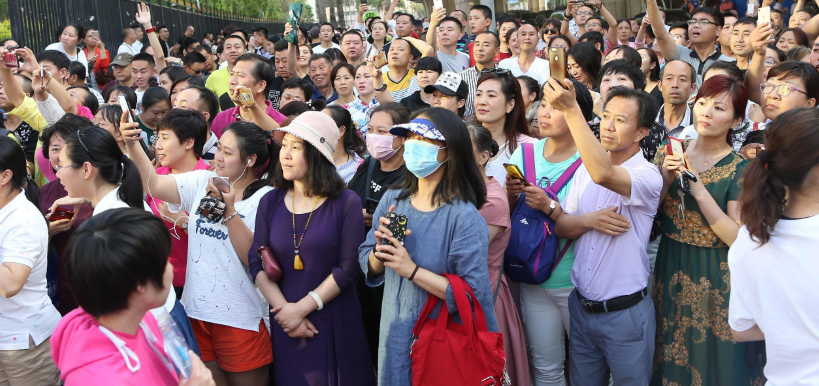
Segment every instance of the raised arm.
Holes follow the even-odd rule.
[[[600,0],[593,0],[587,3],[596,6],[603,19],[608,23],[609,27],[608,32],[606,37],[611,44],[615,46],[622,44],[628,44],[628,42],[622,43],[617,39],[617,20],[608,10],[605,6]]]
[[[803,32],[807,35],[808,39],[809,47],[811,46],[810,43],[814,42],[819,34],[819,14],[810,19],[806,24],[802,26]]]
[[[430,45],[423,41],[412,37],[405,37],[401,38],[407,41],[414,46],[417,50],[421,52],[422,57],[435,57],[436,53],[434,48]],[[429,34],[433,31],[428,31],[428,36]]]
[[[124,112],[121,118],[120,126],[120,130],[127,148],[129,158],[136,164],[143,183],[143,190],[150,193],[153,197],[173,204],[181,204],[181,199],[175,179],[169,175],[158,175],[147,155],[140,145],[142,130],[138,128],[138,123],[128,123],[128,112]]]
[[[395,9],[400,1],[401,0],[392,0],[385,16],[384,20],[387,21],[392,20],[393,14]]]
[[[630,174],[622,167],[613,165],[608,154],[589,127],[577,102],[575,89],[571,80],[566,79],[563,85],[553,78],[548,78],[548,85],[544,85],[544,97],[559,111],[563,112],[584,164],[595,184],[600,185],[624,197],[631,197],[631,189],[632,183]]]
[[[446,17],[446,10],[443,8],[435,8],[430,16],[430,22],[428,32],[426,38],[426,42],[436,51],[438,50],[437,45],[437,31],[442,19]]]
[[[0,61],[0,79],[2,82],[8,100],[15,108],[19,106],[23,103],[26,96],[21,86],[17,81],[14,76],[11,69],[5,66],[4,62]],[[0,54],[6,52],[5,48],[3,46],[0,50]]]
[[[373,83],[373,87],[376,89],[375,93],[378,100],[380,104],[388,102],[395,102],[390,92],[385,88],[382,92],[377,90],[385,84],[380,68],[375,68],[375,64],[374,61],[375,55],[371,55],[367,60],[367,64]]]
[[[560,31],[561,35],[566,36],[570,41],[571,45],[577,44],[577,38],[570,32],[569,28],[570,22],[573,18],[574,7],[573,3],[569,3],[567,7],[566,12],[562,21]]]
[[[804,9],[805,4],[805,0],[797,0],[796,4],[794,8],[793,13],[795,13]],[[769,5],[773,3],[770,0]]]
[[[150,45],[154,53],[153,55],[155,62],[156,71],[158,73],[166,67],[165,59],[161,44],[155,31],[147,32],[148,30],[152,29],[150,8],[145,3],[138,3],[138,10],[135,17],[137,22],[140,24],[147,33]]]
[[[288,56],[287,63],[288,71],[291,77],[298,76],[299,78],[303,78],[307,75],[300,72],[298,62],[298,58],[299,50],[297,45],[288,42]],[[284,36],[287,36],[293,29],[290,23],[285,23]]]
[[[765,69],[765,58],[768,44],[774,44],[774,39],[768,40],[766,39],[773,31],[772,27],[767,23],[760,23],[752,32],[750,38],[750,42],[754,50],[754,54],[746,72],[746,84],[751,85],[756,85],[760,84],[764,81],[763,76]],[[763,98],[759,87],[748,87],[748,99],[760,105]]]
[[[656,0],[647,0],[647,14],[649,18],[653,32],[654,32],[656,39],[655,43],[659,45],[660,50],[667,62],[675,59],[677,51],[677,45],[673,38],[667,32],[658,6]]]

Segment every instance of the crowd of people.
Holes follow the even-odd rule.
[[[466,283],[481,329],[502,334],[503,385],[806,385],[819,383],[819,316],[810,305],[819,264],[812,254],[819,244],[812,227],[819,225],[819,18],[815,2],[798,1],[792,13],[770,0],[771,23],[757,20],[758,6],[739,16],[725,1],[713,8],[682,4],[689,19],[669,25],[656,0],[646,0],[646,13],[617,21],[602,0],[571,2],[559,19],[517,20],[478,4],[467,10],[434,9],[423,19],[396,10],[397,0],[381,16],[361,3],[356,23],[348,28],[325,23],[310,29],[288,23],[280,35],[261,27],[249,32],[231,25],[216,34],[187,27],[178,42],[170,44],[168,26],[154,26],[149,7],[140,3],[115,52],[107,50],[98,30],[64,26],[57,42],[36,53],[11,38],[0,42],[0,110],[0,385],[371,385],[410,386],[430,369],[416,366],[419,318],[447,313],[457,325],[476,316],[460,314],[454,274]],[[180,369],[167,327],[177,327],[190,361]]]

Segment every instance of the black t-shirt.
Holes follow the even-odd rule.
[[[276,76],[273,81],[267,97],[267,100],[271,102],[273,109],[279,110],[281,94],[281,87],[285,80],[280,76]]]
[[[426,108],[432,107],[421,99],[421,92],[420,90],[401,100],[399,103],[407,107],[412,111],[415,111]]]
[[[367,157],[358,168],[355,174],[348,184],[348,188],[354,191],[360,198],[362,202],[362,209],[367,207],[365,198],[366,190],[369,189],[370,193],[369,199],[380,200],[388,187],[395,186],[403,182],[407,175],[407,169],[404,163],[398,169],[388,172],[381,171],[380,161],[372,159],[376,164],[374,168],[371,181],[366,181],[371,157]]]

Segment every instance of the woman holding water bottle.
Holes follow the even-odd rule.
[[[70,285],[80,306],[62,319],[58,324],[52,336],[52,357],[60,372],[60,378],[66,386],[95,384],[204,386],[215,385],[211,373],[195,353],[187,350],[187,346],[178,334],[168,333],[161,328],[152,310],[163,305],[172,289],[173,268],[167,259],[171,249],[171,240],[167,229],[159,218],[144,210],[129,209],[112,209],[89,219],[72,235],[67,254],[67,269]],[[169,326],[170,315],[164,314],[160,323],[164,326]],[[181,354],[182,359],[175,360],[166,353],[171,351]]]

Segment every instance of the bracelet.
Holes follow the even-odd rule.
[[[417,273],[419,269],[419,267],[416,263],[416,266],[413,272],[409,278],[407,279],[412,282]]]
[[[315,300],[318,306],[318,309],[316,310],[322,310],[324,305],[324,304],[320,297],[317,293],[313,291],[309,291],[308,294],[309,295]]]
[[[154,26],[153,26],[150,28],[145,30],[145,33],[150,33],[158,31],[156,30],[158,29]]]
[[[235,216],[238,214],[238,211],[235,211],[234,213],[227,217],[223,219],[222,224],[225,225],[226,225],[228,221],[229,221]]]

